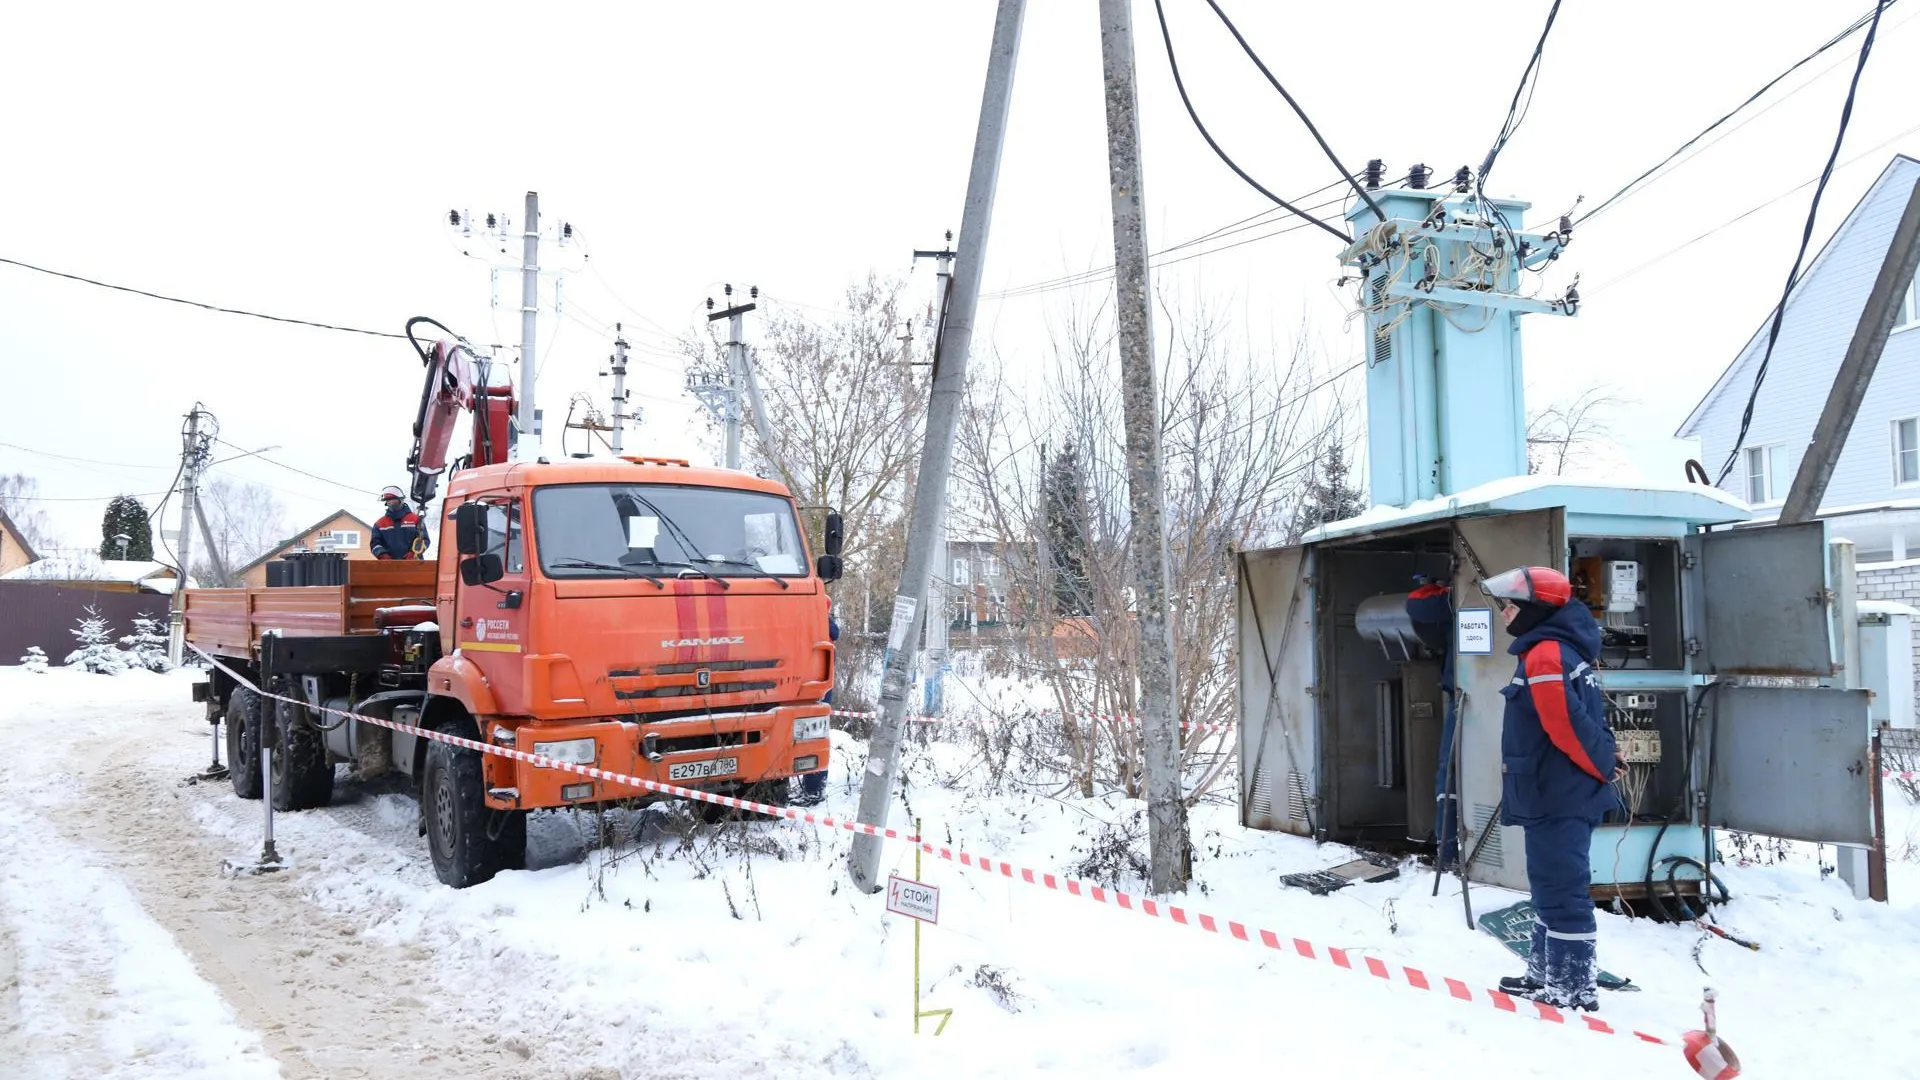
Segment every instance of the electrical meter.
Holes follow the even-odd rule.
[[[1633,612],[1639,608],[1640,563],[1632,561],[1608,561],[1605,565],[1605,610],[1611,613]]]

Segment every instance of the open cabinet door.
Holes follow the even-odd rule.
[[[1723,685],[1713,690],[1705,712],[1702,769],[1710,778],[1707,823],[1714,827],[1808,842],[1865,845],[1872,840],[1869,711],[1867,690],[1785,688]]]
[[[1527,888],[1521,831],[1497,825],[1502,789],[1501,727],[1506,703],[1501,691],[1513,677],[1517,659],[1507,651],[1512,639],[1491,600],[1481,591],[1481,571],[1492,576],[1522,565],[1539,565],[1565,570],[1567,553],[1564,507],[1544,510],[1457,519],[1454,546],[1457,568],[1453,591],[1456,612],[1484,611],[1491,627],[1490,652],[1478,655],[1458,651],[1455,663],[1462,770],[1457,784],[1465,826],[1460,835],[1464,855],[1480,844],[1469,878],[1512,888]],[[1455,650],[1461,648],[1456,626]]]
[[[1715,827],[1812,842],[1864,844],[1871,840],[1869,753],[1870,742],[1869,697],[1866,691],[1782,683],[1805,683],[1840,675],[1833,623],[1834,603],[1826,522],[1815,521],[1698,534],[1687,538],[1690,638],[1698,649],[1694,665],[1722,677],[1704,707],[1696,756],[1697,774],[1708,777],[1707,822]]]
[[[1712,673],[1827,678],[1837,673],[1831,610],[1833,604],[1826,522],[1815,521],[1697,534],[1687,537],[1690,637],[1699,648],[1694,667]]]
[[[1238,753],[1240,820],[1247,827],[1313,836],[1316,817],[1311,800],[1319,785],[1313,771],[1316,758],[1315,658],[1313,632],[1312,548],[1297,546],[1240,553],[1237,560],[1237,648],[1240,713]]]

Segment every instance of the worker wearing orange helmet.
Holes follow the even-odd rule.
[[[381,497],[385,511],[373,524],[370,550],[376,559],[421,559],[430,544],[430,538],[418,515],[408,507],[403,490],[391,484],[382,490]]]
[[[1514,677],[1501,692],[1506,700],[1502,732],[1502,824],[1524,827],[1527,874],[1536,918],[1526,976],[1501,979],[1501,988],[1562,1009],[1597,1009],[1597,922],[1590,894],[1592,830],[1605,814],[1622,806],[1612,783],[1619,773],[1615,737],[1606,722],[1605,702],[1595,667],[1601,646],[1600,628],[1585,604],[1575,599],[1567,576],[1549,567],[1523,566],[1487,579],[1484,589],[1500,605],[1518,663]]]

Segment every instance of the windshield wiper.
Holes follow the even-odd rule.
[[[567,559],[548,563],[550,569],[574,568],[603,570],[646,579],[659,588],[664,589],[664,583],[656,576],[637,569],[633,566],[607,563],[580,559]]]
[[[641,561],[640,565],[668,568],[676,568],[681,571],[675,577],[685,577],[689,571],[703,578],[715,581],[724,589],[731,589],[730,584],[723,579],[689,562],[667,561],[655,559]]]
[[[725,558],[713,558],[709,557],[697,560],[703,563],[737,566],[746,568],[761,576],[774,580],[784,589],[790,589],[790,584],[784,577],[765,570],[752,562]]]

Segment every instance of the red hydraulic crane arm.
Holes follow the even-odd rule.
[[[472,414],[472,448],[466,459],[451,464],[455,469],[507,461],[515,434],[512,423],[515,404],[511,386],[491,386],[486,376],[491,365],[463,339],[439,340],[426,347],[413,334],[414,325],[426,322],[446,332],[446,326],[419,316],[407,323],[407,333],[428,369],[413,433],[414,440],[407,467],[413,478],[411,497],[422,511],[434,497],[441,477],[449,471],[448,454],[457,422],[463,414]]]

